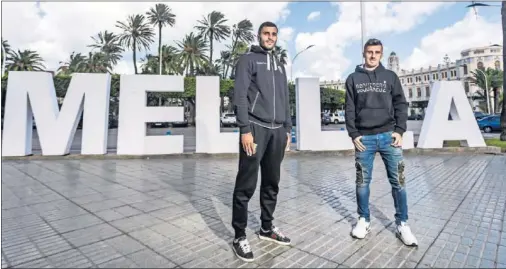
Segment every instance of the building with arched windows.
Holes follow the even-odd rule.
[[[397,73],[403,87],[410,108],[408,112],[409,115],[423,114],[426,107],[427,107],[431,89],[431,83],[435,81],[448,80],[458,80],[462,82],[467,96],[473,108],[477,108],[480,101],[474,99],[476,92],[481,89],[468,80],[472,77],[471,71],[481,68],[487,69],[489,68],[502,69],[502,46],[496,44],[490,46],[473,48],[467,49],[461,52],[461,58],[453,62],[447,56],[443,59],[443,63],[434,66],[422,67],[417,69],[405,70],[399,68],[399,57],[393,52],[389,55],[387,68]]]

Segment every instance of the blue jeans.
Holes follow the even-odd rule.
[[[356,164],[356,193],[359,216],[365,218],[368,223],[370,220],[369,201],[370,191],[370,185],[372,178],[372,171],[376,153],[378,152],[383,160],[387,172],[387,176],[392,188],[392,194],[396,211],[395,216],[396,225],[407,221],[408,217],[407,195],[405,185],[405,178],[404,171],[405,165],[403,161],[403,152],[401,147],[395,147],[391,145],[393,141],[392,132],[387,132],[378,134],[362,136],[362,142],[366,149],[363,153],[356,150],[355,156]]]

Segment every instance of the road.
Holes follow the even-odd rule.
[[[147,136],[162,135],[166,135],[167,131],[171,130],[171,135],[184,135],[184,152],[194,152],[195,150],[196,139],[195,134],[195,127],[189,127],[187,128],[147,128]],[[108,136],[108,152],[115,153],[117,146],[117,137],[118,133],[117,129],[109,129]],[[77,130],[71,146],[71,153],[76,154],[80,152],[81,144],[82,130]],[[415,141],[417,141],[419,136],[423,121],[408,121],[408,131],[413,131],[415,137]],[[346,130],[345,124],[330,124],[322,127],[322,131]],[[34,154],[39,154],[41,149],[36,129],[33,132],[33,142],[32,140]],[[499,133],[493,133],[491,134],[484,134],[485,138],[499,138]],[[238,128],[221,128],[221,132],[234,132]],[[296,149],[296,144],[292,143],[292,149]]]

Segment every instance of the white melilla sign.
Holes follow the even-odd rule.
[[[109,74],[74,74],[61,109],[59,111],[52,74],[44,72],[9,72],[4,120],[3,143],[3,156],[24,156],[32,154],[32,118],[35,118],[43,155],[64,155],[69,153],[80,116],[84,112],[81,154],[105,154],[107,150],[107,134],[111,79]],[[146,136],[145,123],[159,121],[183,121],[183,107],[146,107],[146,91],[159,92],[182,92],[184,88],[184,77],[163,75],[122,75],[121,80],[117,153],[128,155],[174,154],[183,152],[183,135],[159,136]],[[442,140],[468,140],[470,147],[486,146],[463,91],[461,82],[436,82],[421,133],[419,147],[431,147],[442,148]],[[317,78],[301,78],[296,81],[297,133],[297,149],[311,151],[340,150],[354,149],[346,131],[322,131],[320,123],[320,92]],[[233,153],[239,151],[239,133],[220,133],[219,96],[219,77],[197,77],[196,92],[196,153]],[[413,133],[408,131],[404,135],[403,149],[413,148]],[[448,121],[447,116],[453,99],[454,106],[451,111],[454,121]]]

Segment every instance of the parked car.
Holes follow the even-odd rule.
[[[481,112],[478,111],[474,112],[474,115],[477,121],[478,120],[489,116],[491,115]]]
[[[188,127],[188,121],[186,117],[183,121],[179,121],[171,122],[167,123],[170,125],[168,126],[175,127]]]
[[[343,111],[338,111],[338,112],[331,114],[331,118],[333,123],[336,124],[341,124],[345,123],[345,112]]]
[[[413,114],[415,115],[410,115],[408,116],[408,120],[423,120],[424,117],[420,114]]]
[[[332,122],[331,119],[330,115],[325,113],[322,113],[321,119],[321,123],[325,125],[327,125],[331,123]]]
[[[151,122],[153,123],[149,123],[149,127],[152,128],[167,128],[169,126],[167,122]]]
[[[479,128],[485,132],[485,133],[489,133],[493,131],[499,131],[501,130],[500,123],[500,116],[494,115],[495,116],[490,116],[482,118],[478,120],[478,124]]]
[[[232,127],[237,125],[237,122],[236,115],[232,113],[226,113],[222,115],[220,120],[221,124],[222,127],[229,126],[231,126]]]

